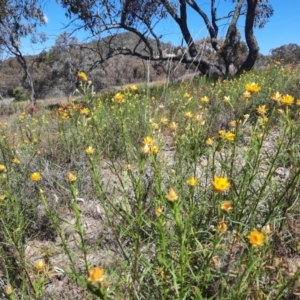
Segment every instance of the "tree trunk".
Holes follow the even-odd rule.
[[[259,47],[256,39],[254,35],[253,29],[255,17],[255,13],[257,4],[257,0],[247,0],[248,6],[247,14],[246,17],[245,32],[246,42],[248,46],[249,50],[248,56],[240,68],[238,72],[238,73],[242,73],[244,71],[250,71],[254,65],[259,53]]]

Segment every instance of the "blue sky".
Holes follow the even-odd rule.
[[[300,0],[268,0],[274,9],[274,14],[263,29],[255,29],[255,34],[257,38],[261,53],[267,55],[270,50],[285,44],[294,43],[300,45],[300,19],[299,15],[300,9]],[[47,0],[43,6],[43,8],[48,20],[47,25],[40,29],[47,34],[48,40],[43,44],[31,44],[28,39],[23,41],[23,50],[25,54],[37,54],[44,50],[48,50],[54,43],[58,35],[64,31],[70,30],[63,27],[70,21],[65,16],[65,12],[63,8],[53,0]],[[164,35],[164,41],[176,44],[180,44],[182,39],[178,28],[176,24],[170,20],[166,20],[159,24],[158,31]],[[189,20],[190,30],[195,39],[200,39],[208,35],[203,22],[194,14],[189,14]],[[231,5],[231,0],[219,0],[219,12],[218,17],[226,13]],[[86,41],[89,36],[88,32],[81,31],[74,34],[81,41]],[[199,5],[203,4],[205,8],[209,9],[209,0],[198,0]],[[225,36],[226,31],[220,28],[219,37]],[[243,34],[243,19],[239,23],[240,30]]]

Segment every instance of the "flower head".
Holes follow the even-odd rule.
[[[152,145],[151,148],[151,153],[155,155],[159,152],[159,148],[158,145]]]
[[[228,200],[224,201],[221,203],[221,210],[227,211],[227,212],[233,209],[231,202],[232,201],[226,201]]]
[[[146,145],[151,146],[153,143],[153,139],[151,137],[147,136],[143,139],[143,144]]]
[[[167,117],[162,117],[160,121],[163,125],[167,125],[169,120],[168,119]]]
[[[262,231],[266,234],[271,234],[272,232],[271,228],[269,224],[265,225],[262,229]]]
[[[194,116],[193,115],[190,111],[188,111],[184,113],[185,118],[190,119]]]
[[[138,89],[139,88],[135,85],[131,85],[130,88],[131,91],[137,91]]]
[[[36,261],[34,265],[37,270],[40,271],[44,270],[45,268],[45,261],[42,259],[40,259]]]
[[[162,207],[157,207],[155,211],[155,215],[158,217],[160,217],[162,215],[163,211]]]
[[[257,83],[253,82],[251,83],[247,83],[245,87],[246,91],[248,91],[250,93],[256,93],[260,91],[261,89],[261,88]]]
[[[285,106],[291,106],[289,105],[293,104],[294,100],[294,97],[288,94],[287,94],[283,96],[282,95],[281,104]]]
[[[84,116],[88,116],[90,112],[88,108],[83,108],[80,110],[80,114]]]
[[[123,103],[124,101],[124,96],[123,94],[119,92],[120,93],[116,93],[113,97],[113,101],[119,103]]]
[[[6,290],[6,294],[9,295],[13,293],[13,289],[11,285],[9,285],[11,284],[7,285]]]
[[[171,202],[175,202],[178,198],[178,197],[174,189],[172,188],[170,188],[168,194],[166,196],[167,200]]]
[[[202,103],[208,103],[210,99],[206,96],[205,96],[200,99]]]
[[[197,122],[203,122],[203,116],[200,114],[198,114],[194,116],[194,121]]]
[[[255,228],[256,229],[253,229],[247,237],[249,241],[250,244],[255,247],[263,246],[264,244],[264,238],[265,238],[264,234],[260,232]]]
[[[93,284],[101,283],[103,281],[104,277],[104,269],[96,267],[89,269],[89,276],[87,280]]]
[[[223,99],[224,104],[225,103],[229,103],[230,101],[230,96],[224,96]]]
[[[191,187],[195,187],[196,186],[198,182],[196,178],[194,177],[192,177],[188,179],[187,184]]]
[[[214,142],[212,138],[208,138],[206,141],[206,143],[208,146],[212,146]]]
[[[0,172],[5,172],[6,170],[6,169],[5,165],[1,164],[0,165]]]
[[[271,98],[273,100],[277,102],[280,102],[282,98],[282,94],[281,94],[278,92],[277,92],[273,94]]]
[[[20,164],[20,160],[16,157],[11,161],[15,164]]]
[[[267,110],[266,105],[260,105],[260,107],[259,105],[257,109],[256,109],[258,114],[263,115],[265,115],[266,114],[268,109]]]
[[[152,147],[147,144],[145,144],[141,149],[142,153],[147,154],[149,154],[151,149],[151,148]]]
[[[69,172],[67,175],[67,178],[69,182],[73,182],[77,180],[77,178],[73,173]]]
[[[171,131],[177,131],[175,130],[179,127],[178,126],[176,122],[172,122],[169,126],[169,127]]]
[[[217,192],[222,193],[229,189],[231,185],[230,184],[227,177],[221,177],[215,176],[213,182],[212,180],[212,184],[214,188]]]
[[[243,94],[243,97],[247,99],[247,98],[251,98],[251,93],[249,91],[245,91]]]
[[[227,141],[234,141],[235,137],[235,134],[229,131],[227,133],[226,131],[225,138]]]
[[[228,227],[227,227],[226,223],[222,220],[218,225],[218,231],[221,233],[225,233],[226,232]]]
[[[79,72],[78,71],[77,76],[81,81],[87,81],[88,80],[87,75],[83,72]]]
[[[86,154],[90,155],[94,153],[95,151],[95,149],[93,147],[89,146],[90,147],[86,148],[85,152],[86,150]]]
[[[35,172],[31,174],[30,177],[31,181],[32,181],[36,182],[41,180],[41,176],[40,172]]]

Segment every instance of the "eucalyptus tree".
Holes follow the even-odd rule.
[[[16,57],[17,60],[23,70],[31,91],[30,97],[32,106],[36,105],[36,99],[34,85],[29,66],[25,57],[22,51],[22,38],[30,37],[32,43],[44,41],[46,38],[44,34],[38,31],[38,26],[42,25],[46,23],[46,19],[41,8],[39,0],[1,0],[0,3],[1,10],[0,17],[0,46]]]
[[[70,17],[74,17],[84,22],[82,27],[98,37],[105,37],[110,50],[103,52],[99,62],[103,62],[116,55],[130,55],[153,61],[171,60],[194,64],[204,74],[232,75],[252,68],[259,54],[259,47],[254,32],[255,27],[263,28],[273,13],[273,7],[268,4],[268,0],[223,0],[217,1],[213,0],[207,1],[185,0],[65,0],[59,0],[66,10],[66,14]],[[184,51],[178,51],[172,55],[165,55],[162,45],[163,33],[158,25],[166,18],[171,18],[177,26],[185,44]],[[202,54],[202,49],[198,47],[191,32],[204,26],[207,30],[209,43],[218,59],[218,63],[208,60]],[[120,32],[131,32],[138,37],[137,43],[130,47],[124,42],[122,46],[114,44],[114,37]],[[243,60],[237,58],[243,51],[245,55]],[[243,34],[239,30],[239,26],[244,27]],[[222,40],[218,37],[221,31],[223,32]],[[224,14],[224,8],[228,9]],[[246,51],[243,49],[246,44]],[[112,39],[107,39],[108,35]]]

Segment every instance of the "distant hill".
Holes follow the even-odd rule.
[[[63,37],[48,51],[44,51],[37,55],[30,56],[26,56],[27,61],[35,84],[36,94],[39,99],[60,96],[66,96],[74,91],[76,87],[76,75],[78,71],[84,71],[92,81],[96,92],[107,87],[132,83],[145,82],[149,74],[149,80],[154,81],[163,79],[167,75],[174,79],[182,75],[187,72],[185,65],[177,67],[174,73],[175,64],[169,62],[160,64],[160,63],[149,62],[132,56],[120,55],[114,57],[106,61],[101,61],[101,59],[109,54],[109,47],[122,48],[126,47],[131,48],[138,44],[138,37],[131,33],[122,33],[111,37],[107,37],[99,41],[93,41],[89,43],[79,43],[75,40],[66,41]],[[0,63],[0,92],[2,96],[12,96],[12,92],[16,87],[20,87],[26,90],[29,88],[23,71],[15,58],[10,58]],[[162,47],[165,54],[174,53],[175,47],[168,43],[162,43]],[[156,47],[155,40],[148,40],[155,49]],[[144,46],[141,42],[138,47],[138,50],[143,51]]]

